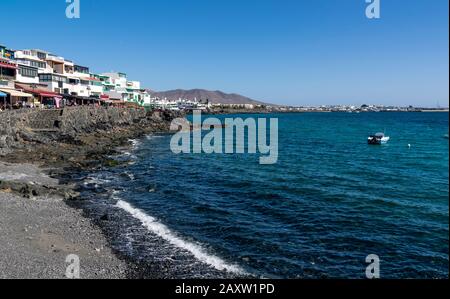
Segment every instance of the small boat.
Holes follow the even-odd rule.
[[[368,143],[371,145],[380,145],[388,143],[388,142],[390,139],[391,138],[384,135],[386,134],[382,133],[377,133],[377,134],[369,136],[368,139]]]

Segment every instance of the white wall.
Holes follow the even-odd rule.
[[[90,91],[90,95],[96,94],[100,95],[103,94],[103,86],[91,85],[90,86],[91,90]]]
[[[39,77],[32,77],[34,78],[23,76],[17,72],[16,77],[16,82],[20,83],[35,84],[39,84]]]

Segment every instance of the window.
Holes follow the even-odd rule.
[[[39,74],[39,75],[40,82],[56,82],[67,83],[67,79],[64,77],[56,75],[50,74]]]
[[[15,71],[14,69],[4,68],[0,68],[0,77],[4,76],[7,77],[14,77],[15,75]]]
[[[45,68],[46,66],[47,65],[43,62],[35,61],[30,61],[30,65],[33,67],[41,68]]]
[[[40,60],[41,59],[45,60],[46,58],[46,54],[41,52],[37,52],[37,56]]]
[[[68,73],[73,73],[73,67],[71,66],[65,65],[65,72]]]
[[[39,76],[40,82],[51,82],[52,80],[52,76],[48,74],[40,74]]]
[[[87,74],[89,74],[89,68],[76,65],[74,67],[75,72]]]
[[[59,76],[55,75],[54,74],[52,80],[55,82],[66,82],[66,78],[64,77]]]
[[[26,67],[22,66],[19,66],[19,74],[25,77],[27,77],[34,78],[38,76],[38,72],[37,69],[33,68]]]

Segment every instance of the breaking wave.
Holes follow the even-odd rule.
[[[154,218],[148,215],[142,211],[134,207],[125,201],[119,200],[116,205],[117,207],[122,209],[141,222],[143,226],[147,228],[151,232],[157,235],[177,247],[185,250],[191,253],[197,259],[221,271],[226,270],[226,271],[238,274],[243,274],[244,272],[240,267],[233,265],[227,263],[220,258],[209,254],[200,246],[191,242],[186,241],[177,236],[167,227],[164,224],[160,223]]]

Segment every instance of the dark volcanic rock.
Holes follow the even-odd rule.
[[[0,156],[11,162],[29,162],[38,161],[54,166],[92,167],[96,164],[100,164],[103,157],[114,152],[113,148],[122,145],[129,139],[136,138],[152,132],[168,132],[170,128],[170,123],[175,118],[184,116],[179,113],[163,111],[156,111],[150,112],[140,109],[106,108],[100,107],[85,106],[67,108],[59,110],[51,110],[25,109],[0,112]]]

